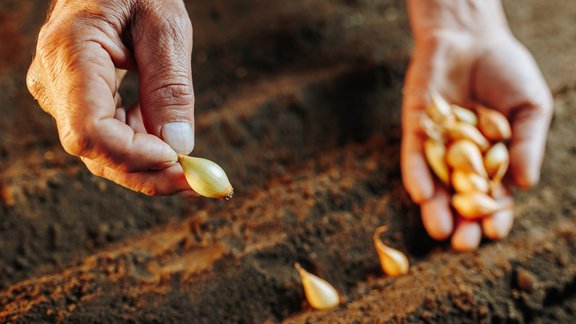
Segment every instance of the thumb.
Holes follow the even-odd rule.
[[[148,5],[141,8],[132,30],[134,53],[140,79],[140,103],[144,125],[149,133],[156,135],[166,142],[179,154],[189,154],[194,146],[194,95],[192,83],[191,63],[192,41],[192,25],[182,1],[172,0],[159,2],[150,1]]]
[[[515,183],[522,188],[527,188],[536,184],[539,180],[541,167],[545,151],[546,138],[553,112],[553,100],[549,89],[534,59],[527,49],[516,40],[507,38],[495,42],[492,48],[484,54],[477,66],[475,88],[478,98],[502,112],[510,118],[512,126],[512,136],[510,148],[510,170]]]
[[[540,175],[540,170],[544,155],[547,134],[552,114],[552,104],[550,100],[544,100],[544,103],[519,107],[515,111],[512,124],[513,130],[513,136],[510,150],[511,160],[511,171],[514,179],[517,185],[522,188],[528,188],[538,183]]]

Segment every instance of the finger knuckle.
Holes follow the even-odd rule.
[[[191,21],[188,15],[183,10],[184,14],[179,14],[174,16],[169,22],[171,31],[179,36],[183,37],[187,37],[192,34],[192,26]]]
[[[153,27],[157,27],[158,30],[162,32],[178,32],[185,31],[191,28],[191,22],[184,6],[182,2],[174,3],[176,2],[168,3],[164,3],[161,7],[147,2],[142,5],[143,10],[149,18]]]
[[[53,22],[55,21],[48,21],[41,27],[38,34],[37,47],[39,47],[40,48],[50,44],[50,39],[55,36],[54,35],[58,33],[56,29],[62,29],[57,27],[61,24],[57,24]]]
[[[29,91],[35,98],[37,98],[39,94],[43,92],[43,86],[41,82],[40,76],[40,72],[37,67],[37,65],[33,60],[33,62],[30,67],[26,76],[26,84]]]
[[[93,141],[91,137],[89,132],[79,129],[75,127],[66,127],[62,133],[61,138],[62,145],[66,152],[70,154],[75,156],[86,157],[90,157],[93,150]]]
[[[164,37],[168,37],[171,39],[181,39],[187,36],[187,32],[191,32],[191,24],[190,20],[187,15],[182,15],[178,14],[173,16],[168,16],[164,14],[160,14],[153,20],[157,22],[156,27],[160,35],[164,35]]]
[[[98,177],[104,177],[105,179],[104,169],[103,167],[99,167],[94,165],[91,163],[84,162],[88,170],[94,175]]]
[[[194,93],[191,85],[187,83],[167,83],[161,85],[155,89],[151,92],[151,96],[156,99],[155,105],[159,107],[172,106],[192,107],[194,103]]]
[[[143,185],[137,190],[147,196],[155,196],[159,195],[159,191],[158,190],[155,186],[151,185]]]
[[[40,107],[46,112],[52,114],[53,108],[53,98],[50,97],[49,92],[40,71],[37,67],[37,63],[33,62],[26,76],[26,84],[29,91],[35,100],[36,99]]]
[[[525,106],[531,108],[529,112],[531,114],[543,116],[547,116],[552,114],[553,110],[553,98],[549,91],[546,90],[539,93],[535,93],[529,98],[525,104]]]
[[[39,34],[35,56],[42,67],[42,63],[49,63],[53,61],[54,54],[61,45],[62,42],[68,38],[65,37],[68,33],[62,25],[62,24],[47,23],[47,24],[43,26]]]
[[[54,65],[55,61],[55,53],[57,53],[61,41],[57,35],[51,31],[47,30],[50,28],[45,26],[42,29],[37,43],[33,61],[28,74],[27,83],[29,87],[35,85],[34,81],[39,80],[36,77],[45,72],[45,67],[50,67]]]
[[[143,1],[137,1],[135,6],[141,17],[139,23],[136,23],[136,38],[147,37],[159,43],[166,43],[175,45],[183,43],[182,40],[192,36],[192,24],[183,3],[179,2],[165,3],[161,6],[150,1]]]

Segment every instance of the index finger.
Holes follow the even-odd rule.
[[[419,204],[432,197],[434,193],[434,182],[424,155],[423,139],[420,124],[421,117],[423,113],[423,109],[419,109],[417,105],[423,105],[423,101],[419,100],[409,93],[404,93],[402,112],[402,132],[401,155],[401,166],[403,183],[407,191],[415,202]]]
[[[60,139],[65,150],[73,155],[84,157],[111,168],[128,172],[141,171],[156,168],[162,168],[177,162],[177,153],[156,136],[143,133],[135,133],[133,129],[124,123],[114,118],[116,83],[115,67],[110,55],[99,41],[92,40],[76,41],[63,44],[56,50],[51,62],[44,62],[52,65],[47,77],[51,80],[52,93],[56,95],[51,100],[53,106],[48,109],[57,121]],[[60,68],[56,76],[54,67]]]

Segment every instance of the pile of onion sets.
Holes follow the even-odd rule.
[[[458,251],[468,251],[478,245],[481,235],[478,231],[474,238],[474,244],[467,243],[471,238],[467,228],[476,223],[480,223],[485,236],[491,239],[501,239],[507,236],[512,226],[513,220],[512,208],[513,203],[502,183],[510,164],[510,159],[507,143],[511,139],[512,132],[508,119],[498,111],[479,104],[470,109],[449,103],[438,94],[433,94],[426,108],[426,112],[421,119],[421,127],[426,135],[424,150],[429,167],[445,188],[450,191],[450,203],[457,218],[458,225],[452,236],[452,247]]]

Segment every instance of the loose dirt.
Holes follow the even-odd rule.
[[[216,323],[221,322],[462,322],[573,322],[576,317],[576,169],[576,64],[576,3],[562,0],[505,2],[514,32],[532,50],[555,94],[556,112],[551,131],[540,185],[529,192],[515,192],[517,219],[510,237],[500,242],[485,241],[477,252],[462,254],[452,252],[446,242],[433,242],[424,232],[417,209],[402,188],[399,165],[401,87],[411,44],[403,1],[382,0],[294,1],[241,0],[187,1],[194,26],[194,75],[197,123],[195,154],[217,161],[227,171],[237,193],[230,202],[196,199],[146,197],[91,175],[76,158],[67,155],[60,146],[53,120],[39,109],[26,90],[25,75],[47,7],[46,2],[6,0],[0,4],[0,175],[0,321],[118,322],[123,321]],[[332,283],[344,295],[344,303],[333,311],[315,311],[308,307],[293,264],[297,262]],[[410,273],[394,279],[383,276],[371,240],[373,230],[384,223],[391,229],[382,237],[391,245],[407,253],[412,264]],[[136,100],[137,78],[130,76],[122,90],[127,102]]]

